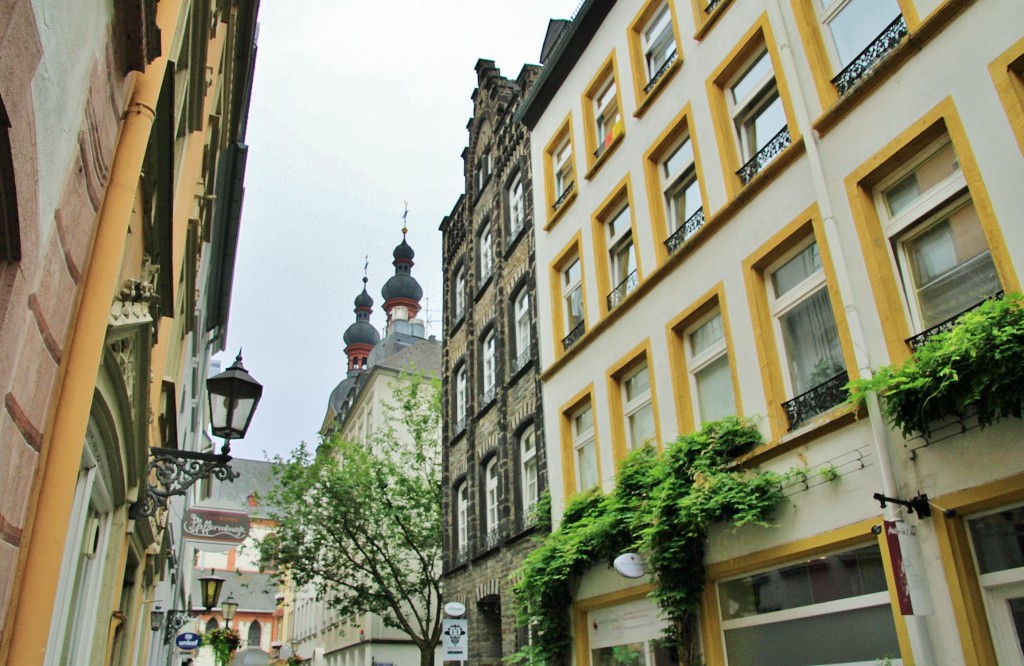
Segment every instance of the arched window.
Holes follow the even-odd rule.
[[[456,539],[457,559],[463,553],[467,552],[469,539],[468,534],[469,502],[468,484],[464,481],[456,487],[455,495],[456,499]]]
[[[13,160],[8,132],[11,124],[2,100],[0,98],[0,262],[14,262],[20,260],[21,256],[20,233]]]
[[[206,624],[206,632],[209,632],[220,627],[217,619],[215,617],[211,617]]]
[[[254,621],[249,625],[248,632],[247,645],[250,647],[259,647],[261,639],[262,628],[258,621]]]
[[[498,503],[499,497],[497,456],[493,456],[487,464],[485,468],[485,502],[486,506],[485,517],[486,534],[494,532],[498,529],[499,513],[499,508]]]

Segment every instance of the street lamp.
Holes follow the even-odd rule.
[[[213,435],[225,439],[220,454],[156,447],[150,447],[151,458],[146,472],[155,472],[159,485],[147,484],[146,496],[132,505],[131,515],[132,519],[153,516],[159,507],[164,507],[171,496],[184,495],[195,482],[211,474],[220,481],[232,481],[240,475],[229,467],[231,440],[244,438],[264,388],[244,369],[240,351],[234,363],[225,371],[207,380],[207,389]]]
[[[229,594],[228,598],[221,603],[221,611],[228,627],[230,628],[230,624],[236,613],[239,604],[238,603],[233,596],[233,594]]]
[[[165,612],[159,605],[154,607],[150,614],[151,618],[151,630],[155,632],[159,630],[163,622]]]
[[[225,579],[214,574],[212,569],[210,574],[199,578],[201,601],[204,608],[208,612],[215,606],[217,606],[221,592]]]

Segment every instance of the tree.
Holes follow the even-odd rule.
[[[393,386],[394,400],[385,404],[386,422],[367,443],[352,442],[335,435],[323,439],[315,454],[303,443],[285,459],[277,458],[276,486],[266,494],[277,529],[260,544],[261,561],[298,586],[312,586],[319,598],[343,615],[378,613],[385,625],[403,631],[420,649],[422,666],[432,666],[442,627],[440,572],[442,537],[440,446],[440,383],[420,376],[404,374]]]

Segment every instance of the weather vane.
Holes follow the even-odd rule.
[[[409,210],[408,202],[406,200],[404,203],[405,208],[402,216],[403,220],[403,226],[402,231],[404,237],[407,233],[408,229],[407,228],[407,218]]]

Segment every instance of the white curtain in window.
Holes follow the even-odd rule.
[[[794,396],[803,393],[833,377],[845,368],[828,292],[822,287],[779,318],[782,331]]]

